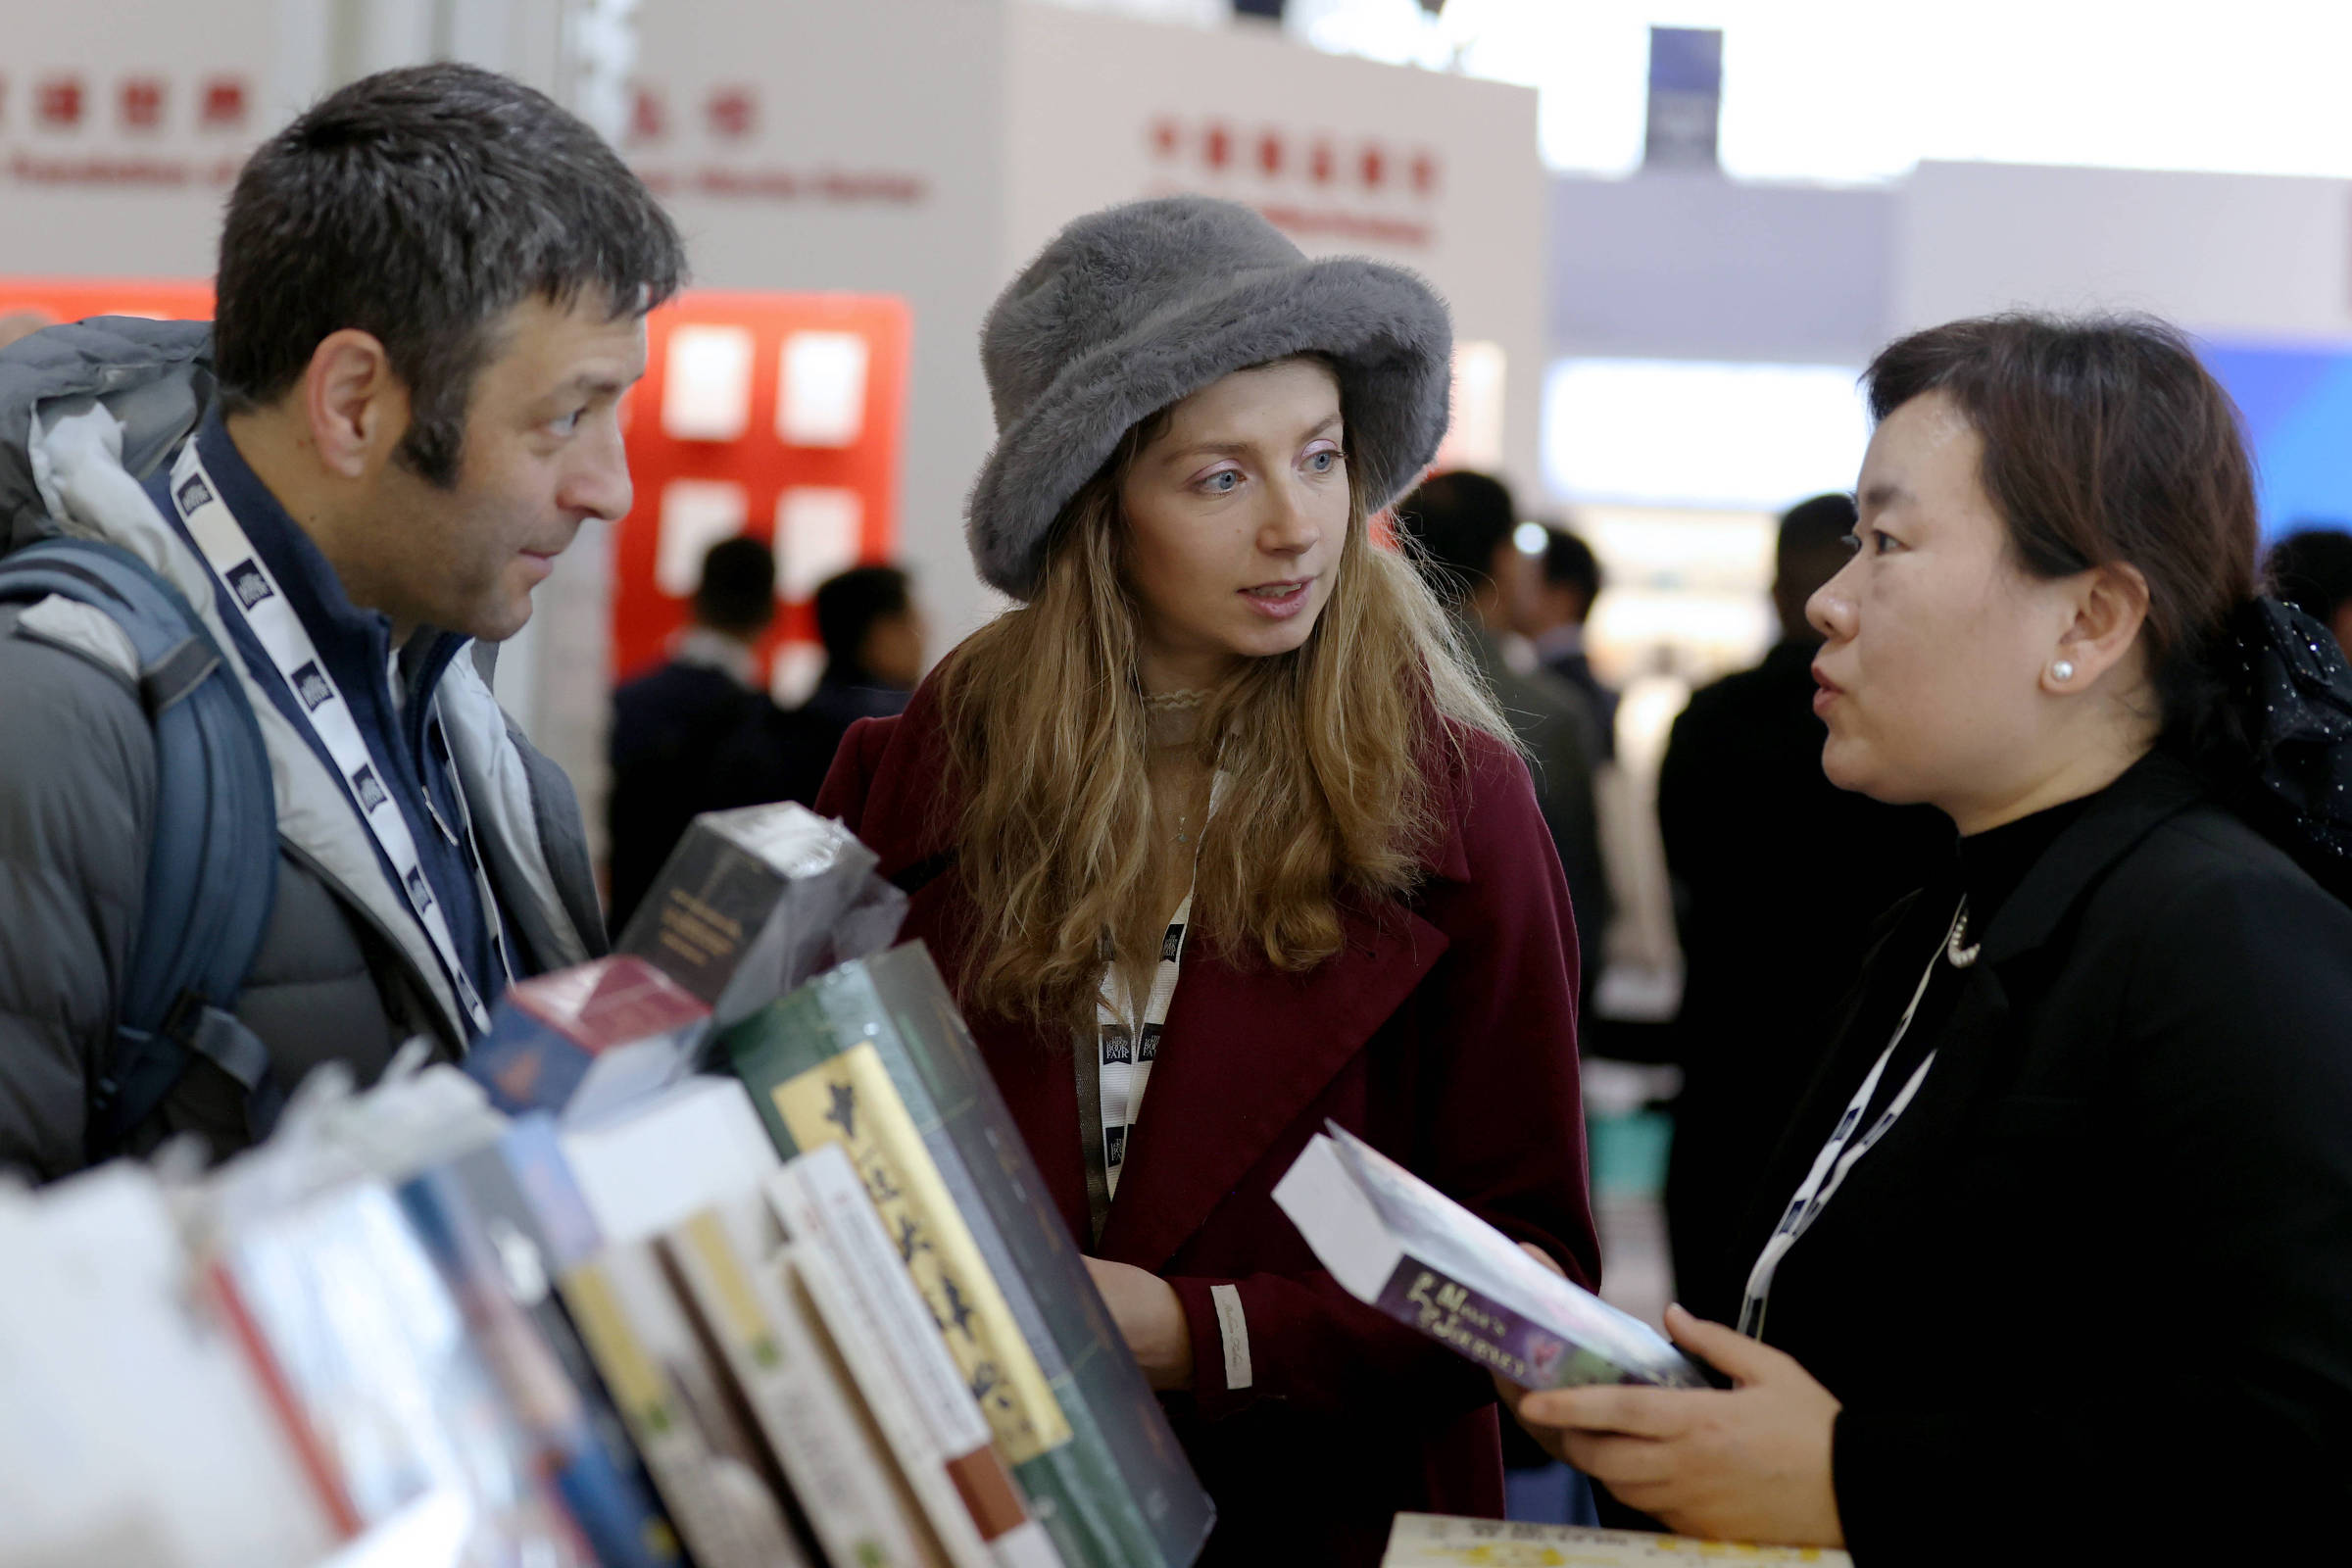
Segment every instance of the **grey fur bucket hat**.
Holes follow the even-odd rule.
[[[1364,467],[1374,506],[1384,506],[1412,485],[1434,455],[1448,422],[1451,329],[1446,305],[1424,281],[1404,270],[1352,257],[1311,261],[1258,214],[1235,203],[1185,195],[1108,208],[1070,222],[998,298],[982,329],[982,357],[1000,435],[967,503],[967,536],[980,575],[1018,600],[1031,598],[1042,576],[1052,526],[1068,500],[1099,470],[1134,424],[1236,370],[1309,351],[1326,356],[1338,367],[1352,461]]]

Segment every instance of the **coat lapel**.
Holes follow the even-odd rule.
[[[1102,1241],[1101,1255],[1155,1271],[1168,1260],[1410,995],[1449,945],[1441,931],[1416,915],[1397,910],[1382,921],[1350,910],[1347,948],[1303,975],[1260,965],[1236,969],[1205,952],[1188,956],[1146,1100]]]

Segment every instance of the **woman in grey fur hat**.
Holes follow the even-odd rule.
[[[1127,1343],[1162,1398],[1221,1516],[1205,1562],[1376,1563],[1397,1510],[1499,1514],[1503,1493],[1493,1387],[1476,1365],[1348,1297],[1323,1270],[1269,1195],[1313,1133],[1336,1120],[1591,1284],[1598,1257],[1587,1201],[1575,1034],[1578,955],[1567,892],[1523,761],[1415,567],[1379,538],[1376,518],[1428,466],[1446,424],[1450,332],[1445,305],[1414,275],[1363,260],[1309,261],[1255,213],[1224,202],[1181,197],[1115,208],[1072,222],[1002,295],[982,336],[1000,437],[969,501],[969,540],[982,575],[1021,603],[953,652],[901,715],[853,728],[821,796],[915,893],[906,931],[930,943]]]

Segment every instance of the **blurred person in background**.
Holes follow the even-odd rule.
[[[694,816],[704,811],[779,798],[781,780],[756,780],[728,787],[713,782],[720,756],[741,729],[761,723],[775,709],[760,682],[760,644],[776,616],[776,563],[768,544],[738,535],[709,549],[691,603],[692,621],[672,642],[665,663],[616,688],[609,746],[612,785],[608,806],[612,928],[622,931]]]
[[[2180,332],[2148,318],[2012,316],[1952,322],[1894,342],[1865,372],[1875,429],[1860,472],[1858,551],[1809,605],[1824,641],[1812,662],[1830,779],[1882,801],[1931,805],[1956,824],[1960,850],[1883,926],[1741,1236],[1752,1261],[1734,1328],[1670,1309],[1669,1333],[1733,1383],[1721,1392],[1598,1387],[1514,1396],[1520,1416],[1625,1503],[1687,1535],[1849,1548],[1858,1566],[2340,1559],[2352,1490],[2352,672],[2322,627],[2258,591],[2254,483],[2235,410]],[[1821,843],[1824,864],[1858,852]]]
[[[1599,761],[1610,761],[1615,758],[1615,722],[1621,694],[1596,678],[1586,649],[1586,627],[1604,579],[1597,558],[1586,541],[1565,529],[1546,525],[1544,545],[1520,601],[1517,630],[1527,639],[1540,665],[1582,693],[1595,722]]]
[[[1533,565],[1514,541],[1518,520],[1512,495],[1500,480],[1483,473],[1457,471],[1433,476],[1396,507],[1398,526],[1452,611],[1465,646],[1531,761],[1539,805],[1567,876],[1586,970],[1584,995],[1590,998],[1613,903],[1603,864],[1593,784],[1600,749],[1598,720],[1580,691],[1549,671],[1516,672],[1505,660],[1500,637],[1511,628]]]
[[[968,536],[983,578],[1020,602],[947,656],[902,715],[855,725],[820,797],[913,893],[905,934],[931,944],[1061,1215],[1220,1513],[1202,1568],[1274,1562],[1374,1568],[1399,1509],[1497,1516],[1504,1495],[1493,1385],[1468,1360],[1350,1297],[1318,1263],[1271,1192],[1329,1117],[1589,1283],[1596,1276],[1578,1089],[1575,927],[1527,771],[1427,580],[1374,539],[1371,519],[1423,470],[1445,430],[1451,334],[1444,305],[1411,273],[1353,258],[1310,261],[1252,210],[1197,196],[1116,207],[1076,220],[998,298],[981,342],[1001,435],[971,496]]]
[[[2339,647],[2352,657],[2352,534],[2339,528],[2303,524],[2274,544],[2265,562],[2265,574],[2276,597],[2303,612],[2331,632]]]
[[[1700,1311],[1725,1316],[1753,1257],[1736,1256],[1733,1234],[1753,1202],[1765,1165],[1822,1057],[1833,1009],[1858,972],[1872,927],[1899,898],[1923,884],[1950,854],[1951,825],[1931,808],[1887,806],[1833,784],[1822,768],[1825,722],[1814,712],[1812,662],[1823,637],[1806,619],[1806,603],[1849,561],[1857,510],[1850,496],[1832,494],[1802,502],[1780,518],[1773,597],[1782,636],[1759,664],[1698,690],[1673,725],[1660,771],[1656,805],[1686,967],[1682,1007],[1667,1037],[1685,1081],[1677,1100],[1665,1197],[1677,1293]]]
[[[927,626],[913,598],[909,574],[896,565],[872,564],[852,568],[821,583],[814,596],[814,614],[827,661],[816,687],[799,710],[808,764],[804,792],[790,793],[791,800],[812,801],[844,734],[859,718],[891,716],[903,711],[926,668]]]
[[[167,579],[197,613],[258,721],[275,810],[268,923],[233,996],[180,995],[165,1033],[178,1051],[141,1058],[172,1070],[164,1097],[135,1117],[116,1080],[121,988],[141,935],[152,844],[206,825],[157,820],[168,784],[129,638],[99,610],[58,598],[0,614],[0,1163],[54,1177],[109,1152],[142,1152],[182,1131],[226,1155],[268,1131],[270,1102],[328,1061],[370,1084],[404,1044],[421,1037],[442,1062],[462,1059],[509,980],[581,962],[604,951],[604,931],[572,786],[501,712],[487,683],[488,648],[526,624],[534,591],[588,518],[618,519],[632,501],[618,407],[645,368],[645,316],[682,283],[684,249],[662,209],[596,132],[539,92],[486,71],[448,63],[378,74],[336,90],[258,147],[228,194],[213,323],[105,318],[39,331],[0,354],[0,510],[9,550],[60,532],[108,542]]]

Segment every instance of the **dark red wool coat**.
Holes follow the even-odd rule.
[[[1577,951],[1564,879],[1521,759],[1494,740],[1472,736],[1468,770],[1450,774],[1450,831],[1428,857],[1428,878],[1409,904],[1346,909],[1347,949],[1302,976],[1222,960],[1205,946],[1190,948],[1099,1253],[1167,1277],[1188,1315],[1197,1361],[1193,1392],[1166,1398],[1171,1417],[1221,1516],[1204,1563],[1377,1564],[1394,1513],[1405,1509],[1499,1516],[1502,1500],[1497,1413],[1488,1376],[1465,1360],[1347,1296],[1323,1270],[1269,1195],[1326,1117],[1363,1137],[1516,1238],[1538,1243],[1587,1285],[1597,1279],[1597,1248],[1589,1208],[1575,1034]],[[849,732],[817,804],[880,854],[885,876],[946,862],[915,894],[905,934],[924,940],[953,984],[971,937],[973,908],[953,861],[944,739],[929,686],[901,718],[862,721]],[[1087,1235],[1085,1170],[1069,1042],[1026,1024],[974,1014],[971,1027],[1073,1236]],[[1235,1283],[1247,1317],[1251,1385],[1230,1391],[1211,1285]]]

